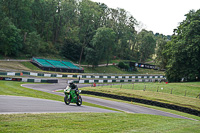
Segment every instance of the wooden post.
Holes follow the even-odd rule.
[[[145,86],[143,91],[147,90],[146,89],[146,84]]]
[[[198,96],[200,100],[200,93],[199,96],[198,94],[196,98],[198,98]]]
[[[173,88],[171,89],[171,93],[172,95]]]
[[[122,88],[122,83],[121,86],[120,88]]]
[[[159,85],[157,88],[157,93],[158,91]]]

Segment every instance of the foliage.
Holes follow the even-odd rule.
[[[9,18],[5,17],[7,18],[2,19],[0,22],[0,53],[4,55],[5,56],[14,56],[18,55],[18,54],[20,51],[22,47],[22,39],[20,35],[20,29],[19,29],[11,22]]]
[[[94,35],[92,40],[91,43],[92,49],[90,48],[88,48],[88,53],[86,57],[86,61],[91,61],[95,63],[92,65],[98,65],[99,61],[101,61],[103,59],[107,60],[107,66],[112,55],[112,50],[115,46],[115,33],[111,28],[101,27],[102,28],[98,28],[95,35]]]
[[[128,70],[129,68],[129,66],[123,62],[119,62],[118,67],[122,69]]]
[[[166,75],[169,81],[174,82],[180,81],[183,79],[186,81],[191,81],[200,80],[200,29],[200,19],[199,14],[200,16],[200,10],[195,11],[191,10],[187,15],[186,13],[186,18],[184,21],[180,23],[179,28],[174,31],[174,35],[172,36],[172,40],[167,45],[166,51],[167,55],[168,62],[167,63],[167,68]]]
[[[164,37],[160,35],[159,37],[158,35],[156,40],[158,41],[156,41],[157,45],[156,50],[156,57],[155,61],[156,59],[156,63],[160,68],[161,69],[166,69],[167,61],[167,54],[165,50],[167,45],[167,41],[168,42]]]
[[[35,56],[37,56],[40,52],[41,47],[45,46],[43,45],[42,44],[42,39],[40,38],[40,34],[39,36],[36,32],[33,32],[29,33],[29,35],[27,35],[26,41],[25,41],[23,49],[24,49],[24,53],[29,54],[30,54],[30,57]]]
[[[153,37],[153,33],[145,30],[137,34],[135,27],[138,23],[136,19],[130,13],[125,10],[120,8],[112,9],[103,3],[99,3],[88,0],[22,0],[24,1],[18,0],[13,1],[11,0],[0,0],[0,16],[2,19],[0,20],[1,26],[1,34],[0,38],[4,44],[1,44],[1,49],[0,53],[6,56],[23,56],[27,57],[36,56],[60,55],[72,60],[81,62],[82,61],[97,66],[102,61],[106,61],[107,65],[110,61],[112,56],[115,56],[120,59],[129,60],[135,60],[143,62],[148,58],[155,54],[155,38]],[[15,31],[11,34],[7,35],[11,29]],[[5,44],[9,42],[9,46]],[[159,35],[158,32],[155,36]],[[104,36],[103,39],[100,37]],[[16,54],[20,52],[20,54]]]
[[[78,42],[74,41],[76,40],[69,39],[65,39],[64,42],[63,46],[62,47],[61,52],[62,56],[63,56],[68,59],[75,61],[77,61],[79,58],[80,53],[81,49],[81,47]]]
[[[152,32],[149,32],[145,30],[143,30],[138,34],[137,39],[138,37],[137,41],[137,45],[139,53],[139,58],[140,62],[146,62],[144,61],[151,57],[151,55],[155,53],[156,44],[156,40],[154,38],[154,34],[153,36]]]

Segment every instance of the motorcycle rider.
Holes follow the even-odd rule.
[[[75,85],[73,80],[69,81],[69,87],[74,90],[75,90],[77,97],[79,94],[78,93],[78,89],[77,85]]]

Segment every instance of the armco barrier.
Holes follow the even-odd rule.
[[[0,77],[0,80],[13,81],[29,82],[40,83],[58,83],[58,80],[56,79],[35,79],[21,78],[16,78],[4,77]]]
[[[132,75],[130,76],[126,75],[122,76],[124,75],[113,76],[109,75],[110,76],[104,75],[106,76],[100,75],[69,75],[51,74],[39,73],[29,72],[21,72],[25,75],[39,76],[50,77],[61,77],[76,78],[87,78],[102,79],[135,79],[133,78],[141,79],[145,79],[149,78],[147,79],[161,78],[165,78],[165,76],[161,75]]]
[[[155,82],[163,80],[161,79],[129,79],[131,80],[123,79],[119,79],[117,80],[113,79],[115,80],[109,79],[111,80],[107,79],[109,80],[105,79],[107,80],[103,79],[100,79],[96,80],[75,80],[74,83],[115,83],[113,82],[121,83],[136,82]]]
[[[22,73],[9,72],[0,72],[0,75],[4,75],[13,76],[20,76],[21,74]]]
[[[149,105],[156,106],[164,108],[166,108],[179,111],[186,113],[192,114],[193,115],[200,116],[200,111],[192,109],[186,107],[182,107],[177,105],[175,105],[164,103],[159,102],[155,101],[148,100],[136,98],[128,97],[124,96],[120,96],[112,94],[108,94],[99,92],[95,92],[82,90],[82,93],[85,94],[95,95],[97,96],[108,97],[110,98],[122,100],[135,102]]]
[[[89,78],[98,79],[117,79],[115,80],[120,79],[163,79],[166,77],[162,75],[130,75],[132,76],[124,75],[120,75],[116,76],[109,75],[102,76],[104,75],[71,75],[51,74],[39,73],[31,72],[27,72],[23,71],[22,73],[8,72],[0,72],[0,75],[10,75],[14,76],[25,75],[37,76],[50,77],[63,77],[74,78],[78,78],[82,79],[84,78],[91,79]]]

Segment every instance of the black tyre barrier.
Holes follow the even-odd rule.
[[[49,79],[48,78],[47,83],[58,83],[58,80],[57,79],[53,80],[54,79]]]
[[[13,81],[22,81],[22,78],[16,78],[4,77],[0,77],[0,80]]]
[[[33,82],[37,83],[35,82],[42,83],[58,83],[58,79],[39,79],[39,82],[38,79],[32,79],[20,78],[16,78],[4,77],[0,77],[0,80],[11,81],[16,81],[29,82]]]
[[[188,107],[183,107],[176,105],[175,105],[164,103],[159,102],[155,101],[142,99],[129,97],[124,96],[120,96],[112,94],[108,94],[99,92],[88,91],[82,90],[82,91],[83,94],[87,94],[99,96],[111,98],[120,100],[129,101],[145,104],[159,107],[175,110],[186,113],[198,116],[200,116],[200,111],[194,109],[186,108]]]

